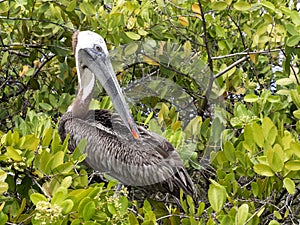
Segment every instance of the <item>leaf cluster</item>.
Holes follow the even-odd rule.
[[[299,67],[300,16],[296,1],[234,1],[230,0],[218,1],[165,0],[149,1],[92,1],[53,1],[29,0],[25,1],[4,1],[0,2],[0,182],[0,224],[10,223],[19,224],[240,224],[288,224],[299,223],[299,181],[300,159],[299,128],[300,108]],[[180,207],[151,199],[141,201],[127,195],[126,189],[119,195],[114,195],[115,183],[106,179],[96,182],[91,171],[83,165],[85,141],[81,142],[74,152],[67,151],[67,140],[61,144],[57,131],[57,121],[71,103],[76,93],[76,72],[71,43],[72,32],[76,30],[94,30],[106,39],[117,76],[127,95],[131,110],[136,122],[167,138],[177,149],[196,186],[199,198],[195,203],[189,198],[180,200]],[[90,108],[112,109],[111,101],[98,86]]]

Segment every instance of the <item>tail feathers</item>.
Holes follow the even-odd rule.
[[[182,189],[182,190],[185,195],[189,195],[194,199],[196,199],[196,193],[194,185],[189,175],[185,169],[180,167],[175,175],[168,183],[169,189],[172,194],[179,199],[180,197],[180,189]]]

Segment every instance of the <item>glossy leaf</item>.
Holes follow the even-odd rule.
[[[225,187],[224,187],[220,185],[211,184],[209,187],[208,193],[208,197],[210,204],[214,211],[218,212],[222,209],[224,204],[226,200],[226,195],[227,195]]]
[[[293,195],[295,192],[295,185],[294,181],[289,178],[284,178],[283,183],[285,188],[286,188],[289,193],[289,194]]]
[[[258,174],[264,176],[274,176],[274,172],[273,171],[268,165],[262,164],[255,164],[254,167],[254,171]]]
[[[225,10],[227,7],[227,3],[223,1],[215,1],[217,2],[213,2],[212,7],[211,5],[212,9],[219,11]]]
[[[268,163],[274,172],[279,172],[283,169],[284,163],[284,153],[280,145],[276,144],[273,148],[274,149],[269,149],[267,152],[267,159]]]
[[[30,199],[34,205],[37,205],[38,202],[43,201],[47,202],[47,198],[43,195],[39,193],[34,193],[30,195]]]
[[[300,160],[291,160],[285,163],[285,168],[289,170],[296,171],[300,170]]]
[[[251,5],[247,2],[243,1],[239,1],[233,4],[234,8],[240,11],[246,11],[250,9],[251,7]]]
[[[246,221],[248,217],[249,209],[249,208],[248,204],[242,204],[238,209],[238,214],[237,212],[236,220],[238,225],[243,225]]]
[[[133,32],[127,31],[129,32],[125,32],[128,38],[130,38],[132,40],[138,40],[142,37],[138,34]]]
[[[90,16],[94,15],[96,12],[96,11],[92,3],[88,2],[83,2],[79,4],[79,7],[80,9],[85,15]]]

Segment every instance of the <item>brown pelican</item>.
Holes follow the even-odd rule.
[[[62,140],[70,133],[69,148],[72,152],[82,139],[87,139],[87,144],[85,150],[87,157],[85,161],[91,168],[97,171],[106,173],[126,185],[137,186],[141,186],[147,190],[158,191],[165,193],[170,193],[178,198],[180,193],[181,188],[185,194],[195,197],[195,190],[193,184],[178,154],[172,145],[165,139],[157,134],[136,125],[131,115],[115,75],[109,56],[105,41],[100,35],[90,31],[84,31],[80,32],[75,32],[73,36],[73,47],[75,56],[79,87],[77,96],[66,112],[61,118],[59,125],[59,133]],[[106,110],[89,110],[89,106],[92,96],[96,78],[97,78],[110,97],[113,104],[118,113],[112,113]]]

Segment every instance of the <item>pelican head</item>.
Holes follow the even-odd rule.
[[[110,97],[113,104],[115,108],[119,114],[124,123],[128,128],[134,137],[134,138],[138,139],[139,135],[136,125],[131,115],[123,94],[115,75],[109,56],[105,41],[101,36],[94,32],[88,31],[83,31],[79,32],[75,32],[73,36],[73,47],[75,56],[77,73],[78,75],[79,89],[79,93],[81,93],[81,98],[84,102],[91,94],[94,88],[95,78],[98,79],[105,90]]]

